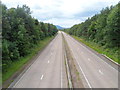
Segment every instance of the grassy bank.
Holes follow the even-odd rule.
[[[76,36],[72,36],[72,37],[81,42],[93,49],[99,53],[103,54],[107,56],[116,62],[120,64],[119,59],[120,57],[118,55],[118,51],[120,50],[116,50],[111,48],[112,49],[105,48],[94,42],[85,40],[86,39],[82,38]]]
[[[3,73],[2,76],[3,76],[2,79],[3,83],[8,79],[17,71],[25,64],[30,60],[33,58],[31,57],[35,57],[33,56],[37,55],[37,53],[45,47],[54,37],[52,36],[53,37],[48,37],[43,40],[39,42],[39,44],[35,46],[35,47],[31,49],[31,53],[25,57],[19,58],[21,59],[17,61],[12,63],[9,67],[8,69],[7,67],[7,72]]]

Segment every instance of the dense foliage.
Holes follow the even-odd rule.
[[[35,45],[36,45],[42,40],[47,37],[52,36],[56,34],[57,30],[56,26],[52,25],[52,24],[40,22],[36,19],[35,19],[30,15],[31,13],[30,8],[28,6],[24,5],[22,7],[18,6],[16,7],[18,8],[14,8],[6,9],[8,8],[4,5],[0,3],[0,7],[2,7],[2,57],[3,71],[5,70],[4,68],[8,67],[12,62],[17,61],[22,57],[23,57],[29,54],[31,50],[32,47],[33,49]]]
[[[108,7],[104,9],[100,12],[100,13],[93,16],[94,17],[89,18],[84,22],[83,22],[80,24],[75,25],[69,29],[68,29],[65,31],[69,33],[69,34],[84,38],[85,40],[92,41],[99,44],[101,46],[105,48],[114,50],[115,53],[119,53],[118,52],[120,45],[120,3],[119,3],[115,6]]]

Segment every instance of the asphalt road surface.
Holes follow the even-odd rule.
[[[81,44],[70,36],[65,33],[63,33],[66,40],[70,49],[78,67],[77,67],[80,73],[81,77],[82,80],[86,88],[88,87],[89,88],[118,88],[118,70],[115,69],[99,57],[94,53],[87,48],[83,45]]]
[[[52,41],[45,49],[36,60],[23,75],[17,82],[13,87],[14,88],[67,88],[67,81],[65,68],[64,64],[65,66],[63,59],[64,61],[63,50],[62,37],[61,32],[58,32],[58,34]]]
[[[66,41],[67,41],[68,45],[73,56],[76,64],[76,66],[80,74],[80,77],[82,80],[85,88],[118,88],[118,70],[115,69],[99,57],[98,56],[83,45],[81,44],[70,36],[63,32],[62,32],[59,31],[58,34],[51,42],[41,53],[37,59],[35,61],[29,68],[22,76],[14,85],[13,88],[66,88],[68,87],[67,82],[68,84],[65,67],[64,54],[62,37],[62,33],[63,33],[64,36]]]

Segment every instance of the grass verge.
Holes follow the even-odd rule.
[[[3,73],[2,76],[2,83],[3,83],[7,80],[17,71],[25,64],[30,60],[33,58],[31,57],[35,57],[33,56],[37,55],[37,53],[45,47],[54,37],[53,35],[52,37],[48,37],[43,40],[39,42],[39,44],[35,46],[35,47],[31,49],[31,53],[28,55],[24,57],[20,58],[21,59],[17,61],[12,63],[9,67],[8,69],[7,67],[7,72]]]
[[[66,71],[69,72],[69,77],[68,77],[69,84],[68,84],[69,88],[84,88],[84,86],[81,79],[80,79],[80,75],[76,66],[76,64],[73,56],[71,52],[67,42],[65,39],[64,35],[62,34],[63,37],[63,43],[64,43],[65,51],[66,52],[66,57],[65,58],[68,58],[66,59],[66,63],[67,63],[68,67],[69,70]],[[67,66],[66,66],[66,69],[67,69]],[[69,79],[70,78],[70,79]]]
[[[81,42],[93,49],[98,52],[98,53],[103,54],[107,56],[116,62],[120,64],[119,59],[118,52],[119,50],[112,49],[104,48],[104,47],[99,45],[96,43],[91,41],[87,41],[83,38],[82,38],[75,36],[72,35],[72,37]]]

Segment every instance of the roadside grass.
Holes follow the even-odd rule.
[[[0,87],[2,87],[2,72],[0,72]]]
[[[120,50],[116,50],[112,48],[111,49],[105,48],[104,47],[99,45],[96,43],[92,41],[85,40],[84,38],[80,37],[79,37],[72,35],[72,37],[81,42],[88,46],[96,51],[101,54],[103,54],[110,58],[116,62],[120,64],[119,58],[120,58],[118,55],[118,51]]]
[[[37,53],[45,47],[54,37],[53,35],[52,37],[48,37],[38,43],[38,45],[37,45],[33,48],[31,49],[31,53],[28,55],[24,57],[20,58],[21,59],[17,61],[12,63],[11,64],[7,69],[6,71],[8,72],[3,73],[2,76],[2,83],[3,83],[8,79],[17,71],[25,64],[30,60],[33,58],[31,57],[35,57],[33,56],[37,55]]]
[[[0,37],[0,87],[2,87],[2,39]]]

